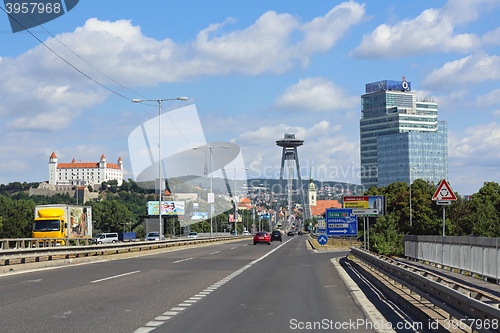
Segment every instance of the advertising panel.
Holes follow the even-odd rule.
[[[191,215],[191,220],[194,221],[200,221],[207,220],[208,218],[208,212],[192,212]]]
[[[385,196],[347,196],[343,198],[343,208],[360,209],[378,209],[378,215],[385,215],[386,211],[386,203]],[[376,214],[372,216],[377,216]]]
[[[185,202],[183,201],[162,201],[162,215],[182,215],[182,217],[185,213]],[[158,201],[149,201],[148,204],[148,215],[159,215],[158,205]]]
[[[73,238],[88,237],[92,237],[92,226],[91,211],[91,207],[83,206],[69,206],[70,210],[70,233],[69,237]]]

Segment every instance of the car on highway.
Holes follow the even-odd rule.
[[[289,231],[287,234],[287,236],[294,236],[294,232],[293,231]]]
[[[199,237],[197,233],[198,232],[189,232],[187,237],[190,238],[197,238]]]
[[[267,243],[269,246],[271,243],[271,241],[269,233],[264,231],[259,231],[261,232],[257,232],[254,237],[253,244],[255,245],[258,243]]]
[[[245,230],[246,231],[243,231],[242,235],[251,235],[249,231]]]
[[[113,244],[119,241],[117,233],[100,233],[102,234],[97,234],[91,241],[91,242],[96,244],[113,243]]]
[[[160,239],[159,236],[159,232],[149,232],[145,238],[146,241],[156,241]],[[161,240],[165,240],[165,238],[162,234],[161,236]]]
[[[273,231],[270,237],[271,239],[271,241],[278,240],[282,242],[282,235],[281,231],[277,230]]]

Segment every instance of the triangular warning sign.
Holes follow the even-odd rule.
[[[458,200],[450,187],[444,178],[441,182],[432,198],[432,200]]]

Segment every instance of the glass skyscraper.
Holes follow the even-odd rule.
[[[366,92],[362,97],[362,116],[360,124],[361,184],[367,188],[371,186],[384,187],[394,182],[401,182],[412,183],[416,179],[423,179],[437,184],[443,179],[448,179],[447,126],[445,121],[438,121],[437,112],[437,103],[429,100],[417,101],[416,94],[411,91],[411,83],[403,79],[403,81],[393,81],[387,80],[366,84]]]

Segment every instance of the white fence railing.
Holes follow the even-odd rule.
[[[404,244],[405,256],[411,259],[415,259],[437,264],[467,272],[480,275],[484,278],[500,279],[500,238],[477,237],[439,236],[407,235],[404,239]]]

